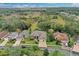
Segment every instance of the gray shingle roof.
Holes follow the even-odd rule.
[[[31,35],[32,37],[37,36],[38,36],[38,39],[46,39],[46,32],[42,31],[34,31]]]
[[[6,37],[9,39],[16,39],[18,37],[18,33],[16,32],[12,32]]]
[[[23,31],[18,35],[24,36],[23,35],[26,37],[30,36],[29,35],[29,31],[27,30],[25,30]]]

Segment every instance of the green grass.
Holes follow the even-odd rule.
[[[0,44],[5,40],[0,39]]]
[[[61,46],[56,44],[56,41],[51,41],[53,42],[47,42],[47,46],[53,48],[61,48]]]
[[[45,53],[41,50],[37,50],[34,52],[34,56],[43,56],[43,53]]]
[[[36,44],[35,41],[36,40],[31,40],[27,38],[25,40],[24,38],[21,42],[21,44]]]
[[[50,41],[52,42],[47,42],[47,45],[56,45],[56,41]]]
[[[14,38],[13,40],[9,40],[6,44],[6,46],[13,46],[11,45],[15,44],[16,40]]]
[[[45,51],[41,50],[36,46],[29,46],[31,47],[26,48],[28,47],[24,48],[20,47],[12,48],[14,47],[5,47],[4,49],[0,49],[0,57],[2,54],[2,56],[6,55],[9,56],[7,55],[14,56],[21,56],[19,55],[23,56],[21,55],[34,56],[43,56],[44,52]],[[64,53],[58,50],[54,50],[56,51],[51,51],[48,56],[65,56],[65,51]]]

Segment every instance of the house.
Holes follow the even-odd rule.
[[[79,35],[77,35],[75,36],[76,42],[77,43],[79,43]]]
[[[38,40],[39,42],[38,47],[42,48],[46,48],[47,47],[46,42],[47,36],[46,32],[42,31],[34,31],[31,35],[32,38]]]
[[[53,36],[55,39],[56,40],[62,43],[60,44],[66,46],[67,46],[68,41],[68,37],[67,34],[58,32],[55,32],[53,35]]]
[[[71,14],[64,12],[60,12],[61,15],[69,16]]]
[[[77,35],[75,39],[76,39],[76,41],[72,49],[72,51],[77,52],[79,52],[79,35]]]
[[[75,20],[78,21],[79,21],[79,16],[75,16]]]
[[[4,32],[0,32],[0,39],[2,39],[10,33],[6,32],[2,31]]]
[[[72,49],[72,51],[77,52],[79,52],[79,44],[75,44]]]
[[[18,35],[25,37],[23,38],[28,38],[29,36],[29,31],[28,30],[24,30]]]
[[[33,31],[31,35],[32,38],[35,39],[40,40],[41,39],[45,40],[47,36],[46,33],[47,32],[41,31]]]
[[[8,33],[3,37],[0,39],[6,40],[9,38],[5,38],[11,33]]]
[[[16,32],[11,32],[9,35],[4,38],[5,40],[5,38],[10,39],[16,39],[18,37],[18,33]]]

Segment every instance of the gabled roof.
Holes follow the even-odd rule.
[[[29,31],[28,30],[24,30],[19,34],[27,36],[29,35]]]
[[[29,37],[29,35],[30,35],[28,30],[24,30],[20,33],[19,33],[18,37]]]
[[[8,34],[9,33],[2,31],[4,32],[0,32],[0,38],[1,38]]]
[[[44,31],[35,31],[30,35],[33,36],[38,36],[40,40],[41,39],[46,39],[46,32]]]
[[[7,37],[11,39],[16,39],[14,38],[18,37],[18,33],[16,32],[11,32]]]
[[[58,32],[55,32],[53,35],[56,40],[63,42],[63,41],[67,41],[68,39],[68,38],[67,34]]]

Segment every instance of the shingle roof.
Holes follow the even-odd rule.
[[[22,31],[19,35],[21,35],[21,36],[25,35],[25,37],[28,37],[29,35],[29,31],[27,30]]]
[[[1,38],[8,34],[7,32],[0,32],[0,38]]]
[[[67,41],[68,39],[68,38],[67,34],[58,32],[55,32],[53,35],[56,40],[63,42],[63,41]]]
[[[16,32],[12,32],[6,37],[10,39],[16,39],[14,38],[18,37],[18,33]]]
[[[35,31],[30,35],[33,36],[38,36],[40,40],[41,39],[46,39],[46,32],[42,31]]]

